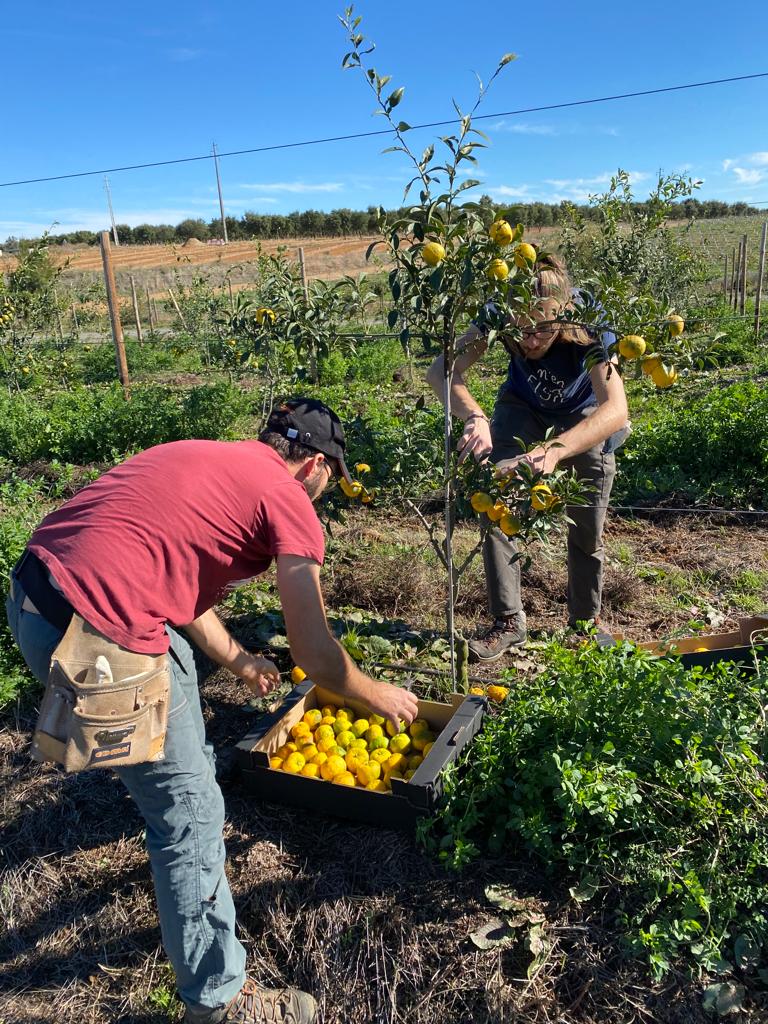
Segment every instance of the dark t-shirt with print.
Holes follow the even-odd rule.
[[[588,368],[598,362],[605,362],[609,359],[608,348],[615,340],[615,335],[604,330],[588,345],[556,340],[548,351],[539,359],[528,359],[512,350],[507,377],[499,392],[499,399],[512,396],[526,403],[533,409],[540,412],[575,413],[598,403],[593,390]]]

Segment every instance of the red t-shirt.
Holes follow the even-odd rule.
[[[133,651],[152,654],[167,652],[169,644],[164,624],[184,626],[212,607],[231,584],[262,574],[277,554],[292,554],[323,564],[324,533],[308,495],[275,451],[258,441],[225,442],[194,440],[159,445],[140,453],[103,475],[42,521],[28,546],[47,566],[68,600],[80,615],[109,638]]]

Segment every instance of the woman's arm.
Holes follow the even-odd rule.
[[[541,446],[523,456],[498,463],[497,469],[501,476],[512,472],[518,463],[524,459],[530,463],[536,471],[551,473],[560,462],[587,451],[607,438],[626,424],[628,420],[628,409],[623,382],[615,363],[600,363],[590,371],[590,378],[597,401],[597,407],[594,413],[557,437],[558,446],[547,447]]]
[[[472,396],[465,382],[464,374],[487,351],[487,341],[478,327],[471,325],[467,332],[457,341],[457,355],[454,365],[451,383],[450,400],[451,413],[465,422],[465,429],[457,445],[461,462],[471,455],[480,462],[490,454],[492,446],[489,421],[485,413]],[[442,354],[433,361],[427,372],[426,379],[440,400],[444,402],[444,358]]]

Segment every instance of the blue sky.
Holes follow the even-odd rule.
[[[4,85],[3,142],[0,151],[0,182],[208,153],[214,140],[221,151],[373,130],[384,126],[360,72],[341,71],[346,39],[336,17],[344,5],[328,0],[297,0],[282,4],[154,0],[112,5],[80,0],[5,5],[0,46]],[[399,113],[412,124],[451,117],[451,98],[468,107],[476,95],[475,71],[486,79],[504,52],[518,53],[487,96],[481,114],[768,70],[768,4],[763,0],[743,0],[732,8],[707,0],[696,4],[591,2],[518,4],[368,0],[355,6],[363,32],[377,43],[374,66],[407,89]],[[768,78],[572,109],[489,119],[477,125],[490,134],[490,147],[480,154],[481,189],[499,201],[581,199],[601,189],[619,165],[632,173],[638,196],[644,194],[659,169],[685,172],[704,181],[699,197],[757,202],[768,200]],[[371,139],[223,159],[221,166],[227,214],[399,204],[409,171],[402,156],[380,154],[388,140]],[[213,168],[209,161],[109,175],[118,222],[177,222],[188,216],[218,217]],[[102,176],[0,189],[0,235],[34,235],[58,222],[57,231],[109,226]],[[436,132],[412,132],[413,147],[420,150]]]

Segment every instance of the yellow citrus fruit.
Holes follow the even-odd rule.
[[[368,716],[368,720],[371,725],[377,724],[383,726],[385,722],[385,717],[377,714],[372,713]]]
[[[355,469],[356,473],[362,474],[370,472],[371,468],[367,463],[360,462],[356,464]]]
[[[414,769],[408,769],[403,777],[406,782],[410,781],[415,774],[416,770]]]
[[[398,734],[405,732],[405,724],[401,719],[399,722],[399,728],[396,730],[391,721],[387,720],[385,726],[386,732],[389,737],[393,737]]]
[[[426,750],[427,746],[431,746],[435,739],[435,735],[430,729],[413,738],[413,748],[417,751],[422,753]]]
[[[434,745],[434,740],[425,744],[422,753],[423,756],[425,759]]]
[[[328,717],[335,718],[337,713],[337,708],[332,705],[324,705],[321,709],[322,714],[324,718]]]
[[[375,780],[367,784],[365,787],[368,790],[376,792],[387,792],[387,787],[383,780],[379,779],[380,780]]]
[[[320,767],[328,760],[328,754],[324,752],[319,752],[311,759],[311,763],[312,763]]]
[[[407,762],[404,754],[397,752],[391,754],[384,768],[385,774],[400,770],[405,768]]]
[[[355,777],[350,771],[343,771],[333,777],[332,782],[335,784],[348,787],[353,788],[357,785]]]
[[[509,275],[509,267],[505,260],[498,258],[491,261],[486,271],[487,278],[492,281],[502,281],[507,279]]]
[[[469,688],[469,693],[475,695],[485,695],[485,692],[483,688],[479,686],[473,686]]]
[[[335,736],[332,738],[326,738],[315,741],[319,752],[325,753],[329,753],[336,747]]]
[[[393,737],[390,742],[390,750],[394,753],[405,753],[411,748],[411,738],[406,734],[400,734]]]
[[[314,737],[316,743],[328,740],[335,742],[335,734],[333,729],[329,724],[319,725],[315,732]]]
[[[543,511],[549,509],[554,503],[556,499],[552,492],[550,487],[545,483],[540,483],[534,485],[531,489],[531,504],[535,511]]]
[[[345,748],[338,745],[333,745],[327,752],[329,756],[334,755],[340,756],[342,759],[346,757],[347,752]]]
[[[382,764],[388,761],[390,757],[390,752],[386,747],[382,747],[371,750],[370,754],[370,760]]]
[[[367,750],[359,747],[349,749],[344,760],[348,769],[354,771],[352,764],[367,763],[369,759],[369,755]]]
[[[470,498],[470,502],[473,510],[479,513],[486,512],[493,507],[494,501],[492,497],[485,492],[478,491],[472,494]]]
[[[519,268],[524,269],[529,265],[534,265],[537,256],[536,249],[530,243],[522,242],[515,247],[514,254],[514,262]]]
[[[384,781],[390,790],[391,788],[392,779],[397,779],[401,781],[405,781],[404,777],[402,774],[395,772],[391,773],[385,773]]]
[[[675,337],[679,336],[684,332],[685,322],[682,317],[677,314],[671,314],[668,318],[669,332],[671,336]]]
[[[422,764],[424,759],[422,754],[415,754],[408,758],[408,770],[414,771]]]
[[[370,783],[379,779],[382,773],[381,765],[375,761],[359,764],[357,771],[357,778],[361,785],[366,786]]]
[[[370,725],[364,733],[364,737],[368,745],[377,739],[382,738],[383,734],[383,728],[379,725]]]
[[[646,349],[646,342],[640,335],[626,335],[619,340],[618,347],[619,352],[626,360],[634,360],[642,357]]]
[[[276,316],[275,312],[271,309],[267,307],[259,307],[255,312],[255,319],[259,325],[263,325],[267,321],[270,323],[274,323]]]
[[[296,743],[286,743],[276,751],[276,756],[285,759],[292,753],[298,750]]]
[[[501,218],[494,221],[491,225],[489,231],[489,237],[496,245],[501,246],[507,245],[511,242],[514,235],[514,231],[508,222],[505,219]]]
[[[372,752],[379,750],[383,750],[388,754],[389,739],[383,735],[370,740],[368,743],[369,750]]]
[[[446,253],[444,247],[440,243],[432,241],[425,244],[422,249],[422,257],[425,263],[429,266],[434,267],[444,260]]]
[[[337,755],[330,755],[324,764],[320,766],[323,779],[329,781],[342,772],[346,771],[345,759]]]
[[[269,765],[271,769],[276,770],[281,770],[285,760],[277,756],[272,756],[269,761]]]
[[[349,729],[346,729],[337,734],[336,739],[337,745],[346,749],[348,748],[356,737],[354,733]]]
[[[292,774],[297,774],[303,769],[306,763],[305,757],[299,752],[294,752],[285,759],[283,766],[283,771]]]
[[[349,729],[349,720],[345,717],[337,717],[334,721],[332,728],[336,736],[340,733]]]
[[[306,677],[306,673],[298,666],[294,666],[291,671],[290,676],[293,683],[297,685],[303,681]]]
[[[487,689],[487,695],[490,700],[500,704],[509,695],[509,688],[498,685],[490,685]]]
[[[337,712],[337,717],[346,718],[350,724],[357,718],[355,711],[351,708],[345,706],[340,708]]]
[[[320,766],[312,762],[308,762],[301,770],[300,774],[305,777],[310,778],[320,778]]]
[[[301,747],[299,752],[304,756],[307,761],[312,759],[320,752],[318,747],[312,742]]]
[[[291,728],[290,733],[294,740],[296,740],[301,736],[309,736],[311,732],[310,727],[304,721],[299,721]]]
[[[355,480],[348,482],[344,477],[340,481],[340,486],[342,491],[347,497],[354,498],[359,497],[363,490],[363,484]]]
[[[709,648],[703,646],[701,647],[695,648],[693,653],[697,653],[708,652]]]
[[[408,732],[412,738],[422,734],[430,729],[429,723],[426,719],[420,718],[422,719],[415,719],[409,727]]]
[[[499,521],[499,527],[504,534],[511,537],[520,533],[522,527],[519,519],[510,513],[508,513],[503,515]]]
[[[360,738],[369,730],[369,724],[367,720],[363,718],[357,718],[352,724],[352,730],[356,737]]]
[[[678,380],[678,371],[673,367],[663,363],[654,368],[651,373],[651,378],[654,384],[660,389],[665,389],[673,385]]]
[[[303,715],[302,720],[303,721],[310,726],[310,729],[316,729],[320,724],[322,720],[322,713],[319,709],[315,708],[309,710]]]
[[[650,354],[642,357],[641,364],[643,375],[650,376],[656,367],[661,366],[663,362],[662,357],[658,354]]]
[[[491,509],[487,511],[488,518],[493,522],[499,522],[503,516],[509,513],[509,510],[504,502],[497,500]]]

